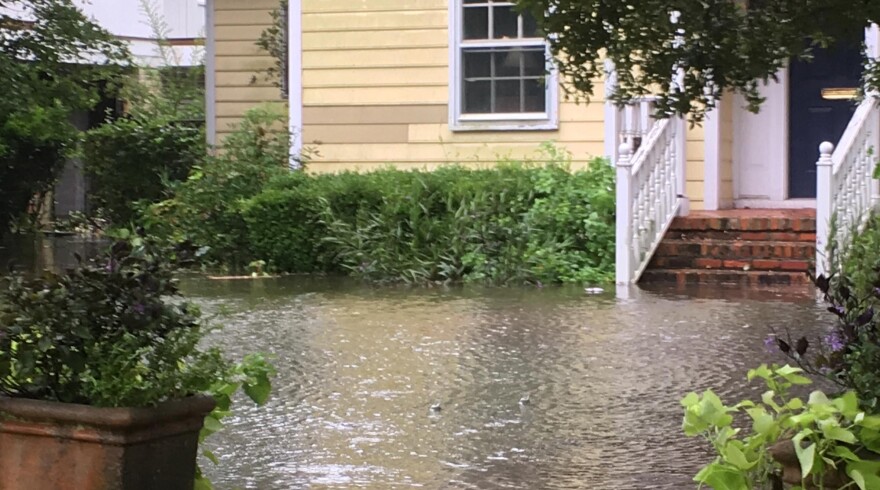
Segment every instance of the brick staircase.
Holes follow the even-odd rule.
[[[713,212],[692,212],[688,217],[676,218],[642,277],[641,282],[673,282],[679,284],[734,284],[752,286],[804,285],[809,283],[807,273],[815,256],[816,226],[815,209],[797,210],[736,210]]]

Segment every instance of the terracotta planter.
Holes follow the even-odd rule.
[[[199,433],[205,416],[214,408],[214,400],[205,396],[169,402],[154,408],[98,408],[81,405],[18,399],[0,398],[0,490],[192,490],[193,485]]]
[[[781,465],[783,470],[782,477],[784,483],[791,485],[801,485],[801,473],[800,464],[798,460],[793,441],[787,439],[778,442],[769,448],[769,453],[772,458]],[[828,472],[824,475],[823,488],[827,490],[836,490],[851,482],[842,468],[833,472]],[[808,480],[806,487],[809,490],[820,488]]]

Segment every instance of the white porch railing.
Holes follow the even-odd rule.
[[[684,189],[685,155],[685,124],[682,118],[672,118],[652,122],[647,133],[639,133],[635,128],[628,133],[621,131],[622,142],[616,162],[617,175],[616,190],[616,281],[620,284],[633,283],[638,280],[679,210]],[[634,154],[633,147],[636,142],[640,144]]]
[[[831,142],[825,142],[820,145],[820,157],[817,163],[817,247],[816,274],[827,274],[831,266],[827,252],[829,244],[845,245],[851,231],[863,225],[878,201],[878,181],[872,178],[880,145],[880,111],[875,98],[869,96],[856,110],[836,148]]]
[[[646,138],[656,121],[654,117],[655,107],[655,97],[645,97],[636,100],[622,107],[615,106],[612,102],[607,102],[606,115],[606,121],[607,129],[610,133],[606,135],[607,141],[611,143],[606,152],[609,157],[615,162],[619,159],[619,149],[625,142],[629,144],[633,152],[637,151]]]

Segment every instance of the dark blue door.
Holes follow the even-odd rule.
[[[818,148],[821,142],[830,141],[837,145],[856,107],[855,102],[847,96],[859,86],[862,63],[860,47],[840,47],[829,50],[815,50],[813,62],[792,61],[790,66],[789,109],[789,198],[816,198],[816,162],[818,158]]]

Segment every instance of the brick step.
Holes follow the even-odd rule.
[[[694,284],[727,284],[753,287],[760,286],[775,286],[806,285],[810,284],[808,276],[802,272],[754,271],[682,269],[673,270],[667,269],[648,269],[643,274],[640,282],[649,283],[674,283],[679,285]]]
[[[816,239],[816,234],[815,230],[798,232],[792,231],[733,231],[711,230],[669,230],[666,235],[666,239],[681,240],[696,242],[705,240],[726,241],[780,242],[802,242],[815,243]]]
[[[680,232],[697,232],[701,231],[720,232],[777,232],[816,233],[816,218],[807,216],[787,217],[723,217],[694,215],[692,216],[676,218],[671,225],[670,230]]]
[[[795,241],[771,241],[727,240],[708,239],[696,241],[676,239],[664,239],[655,253],[655,258],[680,258],[693,257],[717,259],[761,259],[810,260],[815,258],[815,242]]]
[[[765,271],[806,272],[811,268],[809,260],[775,259],[724,259],[704,257],[655,257],[650,264],[650,269],[700,270]]]

